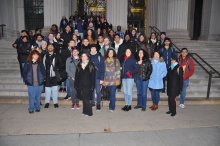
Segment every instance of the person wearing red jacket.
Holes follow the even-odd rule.
[[[185,107],[184,103],[186,94],[186,90],[189,85],[189,79],[194,73],[194,64],[193,60],[188,54],[188,49],[186,48],[182,48],[181,53],[181,55],[179,57],[179,63],[180,67],[182,67],[184,72],[183,76],[184,80],[182,91],[180,95],[180,105],[178,105],[182,108],[186,108]]]

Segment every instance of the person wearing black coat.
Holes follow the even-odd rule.
[[[75,85],[77,92],[77,97],[81,100],[83,101],[83,115],[87,116],[91,116],[93,115],[92,108],[91,100],[92,100],[96,82],[96,69],[94,64],[90,61],[89,62],[89,57],[87,53],[82,53],[81,57],[81,61],[77,66],[75,77]]]
[[[27,36],[23,36],[22,38],[21,36],[21,42],[22,43],[18,44],[17,49],[18,59],[20,67],[20,68],[21,78],[22,76],[22,72],[24,65],[27,61],[28,55],[30,54],[31,48],[31,43],[29,41]]]
[[[62,80],[62,76],[60,73],[60,56],[59,58],[58,54],[54,53],[54,49],[55,49],[53,45],[51,44],[49,44],[47,50],[48,48],[48,51],[46,55],[44,56],[43,61],[45,68],[46,72],[45,89],[45,107],[43,108],[48,108],[50,100],[51,94],[53,98],[54,108],[58,108],[58,86],[63,79]]]
[[[177,57],[176,55],[172,55],[171,60],[171,66],[168,70],[167,79],[167,92],[168,98],[169,112],[168,110],[167,114],[171,114],[171,116],[175,116],[176,114],[176,98],[180,93],[182,89],[183,85],[183,68],[181,67],[179,67],[179,65],[177,61]]]
[[[61,37],[64,41],[63,42],[63,47],[66,48],[68,47],[68,44],[72,38],[73,33],[71,32],[71,28],[69,24],[68,23],[65,27],[65,33],[64,31],[61,35]]]
[[[41,94],[42,91],[45,78],[45,69],[43,64],[41,61],[41,57],[40,53],[36,50],[33,50],[28,57],[28,61],[25,64],[23,68],[23,79],[28,88],[29,107],[29,109],[28,107],[29,113],[33,113],[35,109],[36,112],[40,112],[40,108]]]
[[[138,99],[137,106],[134,107],[134,109],[137,109],[142,108],[142,111],[144,111],[146,110],[147,102],[147,93],[148,85],[151,73],[152,73],[152,68],[151,61],[150,61],[147,53],[142,49],[139,49],[137,53],[137,68],[136,77],[137,95]]]

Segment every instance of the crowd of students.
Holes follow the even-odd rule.
[[[79,99],[83,101],[83,114],[86,116],[93,116],[92,107],[96,107],[96,110],[101,110],[101,88],[106,86],[109,91],[109,109],[112,113],[116,107],[116,91],[120,92],[122,84],[124,94],[125,104],[122,110],[127,111],[132,110],[133,87],[135,82],[137,89],[137,104],[133,109],[140,109],[144,112],[147,108],[147,89],[151,91],[152,104],[149,108],[154,111],[158,109],[158,105],[160,100],[160,92],[167,93],[169,109],[167,113],[176,116],[176,99],[180,94],[180,107],[184,109],[185,105],[186,88],[189,86],[189,78],[194,74],[194,65],[193,60],[189,57],[187,48],[183,48],[179,57],[172,45],[171,39],[167,37],[164,31],[158,36],[153,31],[148,39],[144,33],[139,33],[136,29],[131,26],[124,32],[121,30],[121,26],[117,26],[117,31],[113,30],[112,27],[103,16],[98,16],[82,17],[75,15],[69,18],[63,17],[60,23],[60,28],[55,24],[52,25],[48,34],[43,36],[40,29],[36,29],[35,34],[32,31],[22,30],[21,35],[12,45],[17,51],[20,66],[21,76],[28,88],[29,104],[29,113],[40,112],[40,104],[41,94],[44,89],[45,95],[45,103],[44,108],[49,108],[51,96],[55,108],[59,108],[58,100],[59,92],[67,92],[65,99],[71,98],[72,102],[72,109],[80,109]]]

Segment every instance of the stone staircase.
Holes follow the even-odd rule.
[[[22,81],[20,76],[19,65],[17,59],[16,50],[11,47],[12,41],[5,40],[0,40],[0,97],[16,97],[23,98],[27,97],[27,88]],[[220,62],[218,61],[220,57],[220,42],[195,41],[185,40],[187,41],[174,40],[177,45],[181,48],[182,46],[189,48],[190,51],[199,53],[203,57],[212,65],[220,72]],[[187,98],[205,98],[206,96],[208,81],[208,75],[196,64],[195,74],[190,80],[191,82],[187,94]],[[220,79],[212,79],[212,85],[211,89],[210,98],[220,97]],[[117,92],[117,100],[123,100],[123,91],[121,92]],[[134,85],[133,93],[133,97],[137,99],[137,90]],[[64,97],[67,93],[60,93],[59,96],[60,98]],[[166,94],[161,94],[161,98],[167,99]],[[148,90],[148,97],[150,97],[150,93]],[[41,95],[44,97],[44,94]]]

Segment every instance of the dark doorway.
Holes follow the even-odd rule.
[[[25,18],[25,28],[29,30],[35,30],[37,28],[43,28],[44,26],[44,7],[43,0],[24,0],[24,4]]]
[[[203,4],[203,0],[195,0],[195,5],[194,18],[193,33],[193,38],[191,39],[196,40],[198,40],[200,36],[201,32],[201,28],[202,16]]]

